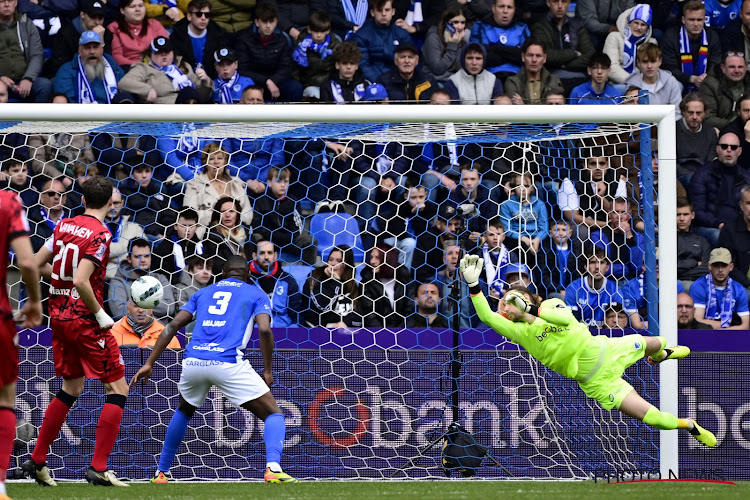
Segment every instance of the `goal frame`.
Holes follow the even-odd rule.
[[[608,105],[564,106],[502,106],[484,105],[476,106],[352,105],[344,106],[320,104],[267,105],[253,106],[136,104],[130,105],[60,104],[52,106],[45,104],[8,103],[0,106],[0,122],[103,122],[158,122],[255,123],[262,122],[315,123],[323,121],[331,123],[420,123],[439,122],[472,123],[484,122],[509,123],[637,123],[656,124],[658,131],[657,140],[661,178],[658,193],[658,205],[665,208],[659,215],[660,226],[667,229],[659,232],[659,257],[668,262],[676,262],[676,174],[676,113],[673,105],[656,105],[614,106]],[[658,325],[660,334],[666,338],[669,345],[676,345],[678,340],[675,290],[677,279],[676,265],[661,267],[659,275]],[[662,363],[660,367],[660,409],[676,415],[678,411],[678,367],[676,363]],[[660,470],[662,478],[677,477],[679,461],[678,432],[660,430]],[[642,147],[650,150],[650,141],[642,135]],[[655,255],[647,250],[646,261],[655,262]]]

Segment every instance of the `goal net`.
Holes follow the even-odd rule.
[[[169,106],[9,105],[0,110],[3,167],[7,188],[17,190],[27,209],[36,251],[60,219],[82,213],[81,184],[94,172],[110,177],[119,192],[107,223],[114,236],[104,305],[116,321],[128,378],[143,364],[156,323],[166,324],[192,293],[218,278],[227,255],[240,254],[249,260],[252,279],[272,300],[276,343],[273,394],[286,415],[287,430],[282,467],[294,477],[322,479],[438,478],[461,473],[487,478],[585,478],[605,474],[653,475],[676,468],[677,440],[587,399],[574,382],[551,372],[480,322],[455,269],[462,251],[477,254],[489,261],[481,285],[492,302],[513,285],[525,284],[542,298],[562,297],[596,335],[620,335],[634,327],[677,340],[673,314],[658,314],[674,306],[675,268],[663,265],[657,293],[655,246],[658,233],[662,259],[674,253],[674,211],[658,213],[663,229],[657,233],[657,202],[673,207],[675,183],[656,183],[657,170],[674,172],[674,111],[662,106],[482,106],[478,107],[400,106]],[[262,421],[232,406],[215,390],[195,415],[171,471],[177,479],[234,480],[258,478],[265,465]],[[142,480],[153,475],[169,420],[177,407],[182,348],[164,353],[149,384],[131,391],[110,465],[119,476]],[[57,390],[48,328],[23,333],[18,396],[19,436],[15,454],[19,463],[30,454],[47,405]],[[88,381],[47,461],[57,479],[80,479],[89,463],[104,394],[100,385]],[[627,370],[626,378],[648,401],[676,414],[676,369],[638,364]],[[146,271],[160,278],[166,290],[164,303],[150,313],[128,305],[130,283]],[[469,465],[476,449],[463,446],[453,462],[441,439],[455,420],[486,450],[481,467]],[[17,272],[11,269],[10,289],[14,308],[26,297]],[[263,362],[253,337],[247,357],[260,372]],[[184,348],[192,329],[177,337]],[[269,240],[276,254],[262,253]]]

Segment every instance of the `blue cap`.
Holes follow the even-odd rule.
[[[365,91],[363,98],[364,101],[382,101],[388,98],[388,94],[384,86],[380,84],[376,83],[368,86]]]
[[[525,264],[511,263],[504,268],[504,275],[506,276],[509,274],[516,273],[521,274],[525,274],[530,278],[530,272],[528,267]]]
[[[102,44],[103,42],[101,36],[95,31],[90,30],[82,33],[79,39],[79,45],[83,45],[91,43],[95,43]]]

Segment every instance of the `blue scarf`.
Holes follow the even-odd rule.
[[[123,227],[122,228],[123,217],[121,213],[117,220],[113,220],[107,221],[107,226],[109,230],[112,235],[112,242],[117,242],[122,235]]]
[[[308,52],[310,49],[319,54],[322,60],[331,55],[333,51],[329,48],[330,42],[330,35],[327,35],[323,43],[319,44],[314,43],[311,35],[307,35],[298,45],[292,55],[293,60],[303,67],[309,67]]]
[[[712,274],[708,273],[705,277],[707,284],[707,301],[705,314],[705,318],[710,319],[717,319],[718,314],[721,324],[721,328],[727,328],[731,325],[733,314],[733,310],[732,305],[734,301],[733,279],[728,278],[722,302],[720,312],[718,308],[717,292],[713,280]]]
[[[694,75],[698,76],[704,74],[707,70],[709,45],[707,31],[704,29],[701,34],[700,45],[697,62],[697,68],[694,65],[691,40],[684,26],[680,29],[680,48],[681,68],[683,72],[689,75]],[[697,90],[696,85],[690,84],[688,90]]]
[[[344,97],[343,92],[341,86],[337,81],[331,80],[330,82],[331,86],[332,94],[336,104],[345,104],[347,103]],[[365,93],[365,87],[364,83],[359,83],[354,89],[353,94],[354,102],[357,102],[361,100]]]
[[[235,74],[228,80],[224,80],[218,77],[215,81],[215,83],[219,88],[219,94],[220,100],[219,104],[233,104],[232,91],[233,86],[236,84],[240,76],[239,72],[235,72]]]
[[[405,21],[409,26],[413,26],[420,23],[424,20],[423,16],[422,7],[422,0],[411,0],[410,6],[406,16]]]
[[[177,149],[178,150],[186,155],[188,155],[197,151],[199,146],[196,129],[194,123],[190,122],[183,122],[181,129],[181,133],[178,140]]]
[[[369,10],[369,4],[368,0],[357,0],[356,10],[351,0],[341,0],[342,5],[344,12],[347,21],[355,25],[360,27],[363,25],[367,18]]]
[[[636,60],[636,51],[638,47],[646,38],[648,34],[648,31],[640,37],[633,36],[629,26],[623,31],[624,39],[623,64],[623,69],[630,74],[634,73]]]
[[[173,64],[161,67],[152,62],[152,66],[166,74],[172,82],[174,90],[178,91],[186,87],[194,87],[194,85],[186,75],[181,72],[177,66]]]
[[[65,218],[66,218],[64,209],[60,218],[57,222],[52,221],[49,217],[48,213],[46,209],[40,207],[40,211],[46,225],[53,231],[58,223]]]
[[[76,57],[78,67],[77,82],[77,91],[78,103],[86,104],[97,103],[93,90],[86,74],[83,62],[78,54]],[[114,96],[118,91],[118,84],[112,67],[106,57],[102,58],[104,66],[103,84],[107,97],[107,103],[109,104]]]

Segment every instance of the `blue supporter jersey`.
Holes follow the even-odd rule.
[[[644,287],[644,274],[640,272],[639,276],[629,281],[625,286],[623,292],[623,299],[624,301],[623,308],[629,315],[641,309],[646,307],[646,303]],[[680,281],[677,281],[677,293],[684,293],[685,291],[684,287]]]
[[[271,306],[267,295],[257,287],[233,278],[223,280],[215,284],[199,290],[192,296],[182,309],[194,315],[196,324],[190,342],[185,351],[185,357],[234,363],[242,361],[245,349],[251,337],[255,316],[259,314],[267,314],[271,317]]]
[[[690,294],[694,301],[695,307],[704,308],[706,309],[704,317],[710,320],[720,320],[721,305],[724,299],[726,291],[726,287],[715,287],[717,307],[714,307],[712,311],[709,308],[708,286],[704,276],[694,281],[690,288]],[[731,302],[731,306],[734,312],[739,316],[747,316],[750,312],[748,308],[748,299],[746,291],[739,282],[732,280],[733,298]]]
[[[574,281],[566,288],[565,297],[565,304],[569,306],[578,320],[590,326],[600,326],[604,325],[606,311],[612,303],[622,304],[623,300],[619,292],[615,282],[605,279],[601,288],[597,290],[592,289],[588,284],[586,277]]]
[[[734,20],[738,19],[743,0],[735,0],[731,3],[727,5],[721,3],[720,0],[704,0],[705,7],[706,25],[718,31],[723,29]]]
[[[494,26],[478,20],[473,26],[470,38],[470,42],[477,42],[486,45],[499,44],[510,46],[521,47],[526,39],[531,36],[530,31],[527,25],[520,22],[512,23],[506,27]],[[507,62],[498,66],[485,68],[492,73],[505,72],[510,72],[515,73],[521,70],[521,65],[519,60],[518,63]]]
[[[607,83],[602,93],[596,93],[589,81],[574,88],[571,92],[568,102],[573,105],[594,105],[598,104],[607,105],[615,105],[620,103],[622,99],[619,92],[611,85]]]
[[[254,85],[254,81],[249,77],[238,75],[237,81],[233,83],[229,91],[233,103],[238,103],[241,99],[243,90],[249,86]],[[212,95],[212,101],[215,103],[221,103],[222,84],[226,81],[218,77],[214,81],[214,87],[215,89]]]

